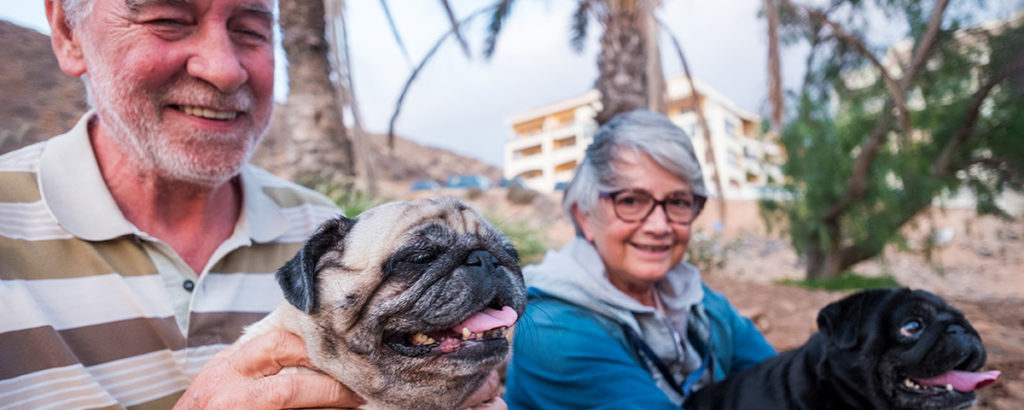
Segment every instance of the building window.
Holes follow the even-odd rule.
[[[529,170],[519,174],[518,178],[527,179],[532,179],[541,177],[544,173],[540,170]]]
[[[525,148],[515,151],[514,156],[516,159],[528,157],[536,155],[542,153],[542,147],[539,145],[529,147]]]
[[[574,135],[569,137],[558,139],[554,141],[554,149],[558,149],[575,146],[576,144],[576,136]]]
[[[729,164],[735,167],[739,166],[738,156],[736,152],[731,150],[730,149],[727,153],[727,160]]]
[[[556,166],[554,171],[557,173],[576,170],[577,165],[576,159],[571,161],[565,162]]]
[[[736,134],[736,127],[735,123],[730,120],[726,120],[725,123],[725,131],[726,135],[731,136],[735,136]]]

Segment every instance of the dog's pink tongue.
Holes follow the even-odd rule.
[[[504,306],[500,311],[498,310],[487,308],[471,316],[462,322],[453,326],[452,330],[458,333],[462,332],[464,328],[473,333],[478,333],[487,331],[492,329],[511,326],[516,320],[518,316],[514,309],[508,306]]]
[[[984,372],[951,371],[931,378],[921,379],[913,379],[918,383],[922,385],[943,387],[951,384],[955,390],[963,392],[968,392],[986,387],[996,381],[1002,372],[996,370]]]

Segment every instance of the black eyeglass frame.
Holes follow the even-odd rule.
[[[625,222],[632,223],[643,222],[652,214],[654,209],[661,206],[668,222],[680,224],[690,224],[698,217],[707,201],[706,197],[690,193],[693,200],[693,213],[689,221],[675,221],[669,215],[667,208],[668,197],[658,200],[652,194],[641,189],[628,188],[614,191],[599,191],[599,198],[607,198],[612,200],[612,206],[616,217]],[[644,216],[634,220],[630,220],[621,216],[618,209],[615,205],[615,201],[616,197],[627,192],[642,192],[651,198],[653,204]]]

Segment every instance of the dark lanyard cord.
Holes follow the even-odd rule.
[[[640,352],[650,360],[656,367],[673,389],[680,393],[685,400],[691,392],[693,385],[698,381],[705,371],[710,361],[710,347],[704,346],[704,352],[701,364],[698,369],[688,375],[685,379],[682,385],[676,382],[667,365],[657,356],[653,350],[630,326],[623,324],[622,327],[627,337],[631,343],[639,348]]]

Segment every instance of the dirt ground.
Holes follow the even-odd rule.
[[[1009,222],[991,217],[978,218],[969,210],[934,210],[907,228],[907,250],[888,249],[883,257],[854,266],[853,271],[866,276],[889,274],[903,285],[936,293],[963,311],[982,336],[989,356],[984,370],[1000,370],[1003,374],[997,383],[978,392],[978,409],[1024,409],[1024,268],[1024,221]],[[724,267],[703,275],[710,287],[725,294],[740,311],[755,321],[770,343],[781,351],[800,346],[816,329],[815,319],[818,311],[827,304],[842,297],[848,293],[820,291],[776,284],[777,279],[800,278],[804,275],[802,262],[786,240],[767,233],[752,202],[729,202],[726,223],[715,233],[716,205],[712,203],[693,229],[712,239],[723,252]],[[511,205],[504,200],[502,191],[494,191],[472,201],[476,207],[488,213],[518,220],[529,220],[548,233],[549,247],[559,247],[573,236],[572,229],[561,215],[557,197],[540,197],[529,205]],[[935,248],[930,259],[924,257],[920,245],[933,232],[942,232],[936,238],[942,246]]]

